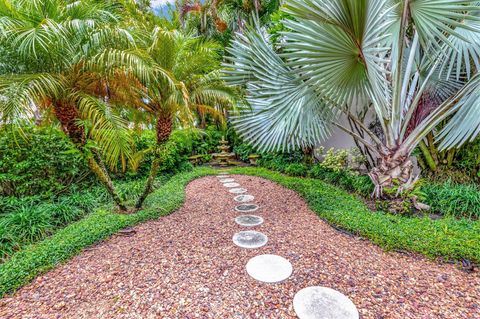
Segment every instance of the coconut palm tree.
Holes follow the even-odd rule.
[[[161,83],[145,86],[145,92],[144,105],[139,109],[143,112],[147,112],[152,115],[156,131],[157,141],[154,158],[144,191],[137,201],[136,207],[140,208],[148,195],[151,191],[154,180],[158,173],[162,159],[161,155],[163,146],[170,136],[176,122],[183,126],[189,125],[202,120],[205,114],[211,114],[219,123],[224,121],[224,110],[230,108],[234,102],[234,91],[230,88],[225,86],[223,82],[219,77],[220,59],[219,53],[221,48],[215,42],[179,32],[166,30],[157,26],[151,33],[146,43],[146,50],[156,64],[157,68],[161,69],[171,77],[169,83]]]
[[[330,135],[332,126],[338,126],[374,153],[378,159],[369,175],[376,186],[374,195],[381,196],[384,188],[400,184],[403,188],[411,186],[415,180],[411,158],[412,152],[432,131],[441,150],[451,148],[472,140],[480,131],[480,76],[478,72],[480,64],[480,3],[476,1],[408,0],[286,0],[283,10],[291,17],[283,22],[288,31],[284,33],[275,50],[261,28],[252,28],[244,35],[238,35],[230,50],[232,57],[226,68],[230,83],[246,87],[250,108],[246,108],[241,116],[235,120],[235,126],[242,136],[264,150],[315,145]],[[354,113],[359,109],[374,113],[382,128],[382,134],[375,134]],[[364,132],[363,137],[339,122],[339,114],[344,114]],[[447,122],[440,130],[436,129],[441,121]]]
[[[146,81],[148,66],[136,52],[132,34],[120,27],[122,8],[117,1],[103,1],[85,0],[73,2],[61,0],[12,1],[8,0],[0,0],[0,43],[14,52],[20,66],[11,72],[0,75],[0,115],[3,122],[15,124],[32,118],[32,106],[51,111],[65,133],[85,157],[89,167],[108,191],[119,208],[124,212],[126,208],[116,191],[103,162],[103,157],[110,166],[115,167],[120,159],[124,162],[131,149],[131,142],[126,121],[118,113],[113,106],[117,103],[124,103],[126,99],[133,100],[135,81],[142,77]]]

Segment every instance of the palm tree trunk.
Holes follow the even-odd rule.
[[[135,206],[138,210],[142,207],[144,202],[148,195],[152,192],[153,184],[158,173],[160,167],[161,161],[160,150],[163,145],[167,142],[170,136],[173,129],[172,116],[169,114],[160,114],[157,120],[156,130],[157,136],[157,149],[155,152],[155,156],[153,160],[148,178],[143,192],[138,199]]]
[[[72,104],[61,101],[57,101],[54,105],[54,112],[56,117],[59,121],[64,132],[83,155],[85,158],[90,169],[96,176],[102,184],[103,184],[115,203],[122,212],[126,212],[127,208],[123,203],[118,194],[104,165],[100,155],[97,150],[92,150],[93,155],[88,155],[84,148],[86,141],[85,133],[83,127],[76,124],[79,119],[77,109]]]
[[[382,198],[384,189],[400,185],[400,190],[407,188],[415,182],[416,178],[413,173],[413,163],[410,158],[409,154],[401,151],[397,151],[385,156],[380,157],[378,160],[378,164],[370,171],[369,175],[376,188],[371,196],[378,198]]]
[[[127,207],[123,203],[123,202],[116,191],[115,187],[114,187],[110,177],[104,170],[100,164],[95,160],[94,156],[87,156],[87,162],[90,169],[97,177],[104,186],[112,198],[115,203],[122,212],[127,212]]]

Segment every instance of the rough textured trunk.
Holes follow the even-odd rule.
[[[110,178],[108,174],[106,174],[102,168],[97,162],[93,156],[88,156],[87,161],[88,165],[91,171],[94,172],[97,177],[104,186],[109,194],[110,194],[113,200],[122,212],[126,212],[127,210],[126,206],[123,203],[116,191]]]
[[[413,163],[408,155],[409,154],[393,153],[378,159],[378,165],[371,170],[369,174],[370,177],[375,186],[373,196],[377,198],[383,197],[383,191],[385,188],[389,188],[400,185],[399,191],[407,188],[413,184],[416,180],[416,177],[413,173]]]
[[[88,156],[88,152],[84,148],[86,141],[85,133],[83,127],[78,125],[77,122],[79,118],[78,112],[74,105],[70,103],[61,101],[56,101],[54,104],[54,110],[56,118],[59,120],[62,129],[65,133],[81,152],[84,156],[90,169],[97,177],[107,190],[115,203],[121,211],[125,212],[127,209],[120,198],[114,187],[110,177],[103,163],[103,161],[98,151],[92,149],[92,154]]]
[[[54,112],[56,117],[59,121],[62,129],[65,133],[71,139],[74,144],[79,145],[84,145],[86,141],[85,134],[83,127],[78,125],[77,122],[79,118],[78,112],[74,105],[68,102],[60,101],[56,101],[54,104]]]
[[[152,190],[154,182],[159,170],[161,162],[160,150],[163,145],[167,142],[171,134],[173,129],[172,116],[169,114],[162,114],[158,117],[156,126],[157,140],[157,149],[155,152],[155,156],[153,160],[148,178],[143,192],[137,201],[135,207],[138,209],[142,207],[145,200]]]

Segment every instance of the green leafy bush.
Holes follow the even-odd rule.
[[[6,259],[14,252],[18,250],[23,246],[29,244],[34,243],[45,238],[66,225],[78,220],[94,210],[94,208],[101,204],[107,204],[111,199],[102,187],[94,187],[88,191],[80,192],[74,192],[54,199],[46,200],[39,197],[27,197],[19,199],[14,197],[2,198],[2,204],[6,209],[0,217],[0,260]]]
[[[304,176],[307,174],[308,168],[306,164],[294,163],[286,166],[285,171],[286,174],[294,176]]]
[[[332,170],[326,167],[320,163],[317,163],[310,168],[308,175],[311,177],[320,179],[332,184],[340,187],[350,192],[354,192],[360,195],[366,197],[373,193],[374,186],[369,177],[365,175],[361,175],[355,172],[348,170]]]
[[[27,126],[22,128],[22,132],[4,128],[0,135],[0,196],[29,196],[36,195],[44,197],[49,197],[68,190],[72,185],[87,184],[93,181],[86,165],[82,157],[60,130],[53,128],[44,128]]]
[[[242,161],[247,162],[249,161],[249,155],[254,154],[255,152],[254,148],[250,144],[244,143],[242,143],[235,146],[234,146],[233,150],[234,152]]]
[[[284,173],[288,165],[293,164],[304,163],[305,159],[304,154],[300,151],[295,151],[291,153],[262,153],[261,158],[257,160],[257,165],[263,167],[274,170]]]
[[[480,186],[473,184],[457,184],[450,181],[442,183],[427,183],[421,187],[425,195],[425,202],[432,207],[432,212],[446,216],[451,216],[459,218],[466,217],[476,219],[480,219]]]
[[[209,161],[212,157],[208,154],[218,151],[217,147],[222,136],[222,133],[216,130],[214,126],[208,126],[205,131],[188,129],[181,129],[173,131],[168,141],[162,148],[161,153],[162,161],[159,172],[173,174],[183,171],[187,171],[192,169],[192,165],[188,162],[188,157],[194,154],[204,155],[204,161]],[[127,173],[127,177],[135,178],[148,175],[153,158],[153,151],[156,145],[156,136],[154,130],[146,130],[138,134],[134,137],[135,147],[138,157],[135,165],[130,165],[134,172]]]

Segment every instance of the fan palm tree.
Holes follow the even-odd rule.
[[[225,86],[219,77],[220,59],[220,47],[214,42],[179,32],[166,30],[157,26],[151,33],[147,41],[147,52],[155,62],[157,67],[169,75],[169,81],[155,85],[149,85],[145,87],[145,93],[144,104],[141,111],[150,113],[155,123],[157,142],[154,158],[144,191],[137,201],[136,207],[140,208],[148,195],[151,191],[154,180],[160,169],[162,148],[171,135],[175,121],[184,126],[202,119],[205,114],[209,114],[220,123],[224,121],[224,110],[229,108],[233,105],[234,97],[234,91],[230,88]]]
[[[225,69],[231,84],[246,86],[250,108],[246,108],[235,122],[235,126],[242,136],[264,150],[315,145],[330,135],[332,126],[338,126],[375,154],[378,160],[369,174],[375,185],[375,196],[382,196],[383,188],[401,184],[400,189],[411,186],[415,180],[411,158],[412,152],[430,132],[434,133],[441,149],[456,147],[476,137],[480,131],[480,76],[478,72],[480,64],[480,5],[478,1],[404,0],[286,0],[283,10],[291,17],[283,22],[289,31],[283,33],[279,44],[280,54],[269,44],[269,40],[259,28],[252,28],[244,35],[238,35],[230,50],[232,57]],[[374,134],[354,113],[359,109],[373,112],[381,125],[382,135]],[[339,114],[343,114],[353,121],[364,132],[363,137],[339,123]],[[442,120],[448,122],[439,130],[435,129]]]
[[[0,116],[4,123],[16,124],[32,117],[32,105],[52,112],[62,129],[83,155],[92,171],[106,188],[119,208],[124,212],[126,208],[116,191],[103,162],[103,157],[111,167],[115,167],[120,159],[124,162],[131,149],[131,142],[126,121],[118,113],[113,106],[136,95],[131,89],[135,84],[135,79],[146,77],[147,66],[136,52],[133,36],[120,26],[122,8],[116,1],[100,1],[86,0],[73,2],[61,0],[12,1],[8,0],[0,0],[0,43],[6,47],[13,50],[21,65],[12,72],[0,75]]]

